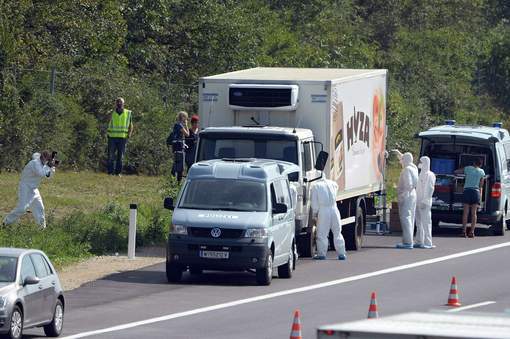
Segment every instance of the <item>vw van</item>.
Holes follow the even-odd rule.
[[[295,164],[265,160],[243,159],[220,159],[196,163],[191,168],[175,204],[171,198],[165,198],[165,208],[173,209],[172,223],[168,239],[166,269],[168,282],[179,282],[187,269],[192,274],[202,274],[203,270],[247,270],[255,272],[257,284],[269,285],[276,270],[280,278],[291,278],[297,259],[294,209],[291,189],[287,175],[290,167],[296,167],[295,172],[300,170]]]
[[[475,126],[457,125],[454,120],[447,120],[445,125],[431,128],[417,135],[422,139],[420,155],[431,157],[431,169],[436,175],[435,191],[433,196],[432,215],[433,228],[438,229],[441,222],[461,224],[463,206],[462,199],[464,176],[455,174],[455,170],[474,164],[475,159],[481,159],[483,169],[486,175],[481,192],[481,204],[478,211],[478,223],[490,225],[494,235],[504,235],[509,221],[510,169],[510,139],[509,132],[502,128],[501,123],[495,123],[491,126]]]

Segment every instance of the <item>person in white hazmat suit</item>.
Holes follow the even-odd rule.
[[[42,198],[38,189],[40,183],[43,178],[49,178],[53,176],[55,172],[55,168],[52,164],[48,164],[51,159],[51,155],[47,150],[40,153],[34,153],[31,161],[27,163],[22,172],[18,188],[18,201],[17,205],[5,218],[3,222],[6,225],[14,223],[29,209],[31,210],[37,224],[42,228],[46,228],[46,223]]]
[[[345,242],[341,232],[342,228],[340,214],[336,204],[336,197],[338,185],[333,181],[324,178],[317,181],[312,185],[311,192],[311,206],[313,215],[317,217],[317,254],[313,259],[322,260],[326,259],[329,241],[328,236],[331,229],[332,230],[334,246],[339,260],[346,260]]]
[[[402,229],[402,235],[403,239],[402,243],[396,245],[397,248],[413,249],[413,234],[415,221],[416,201],[416,188],[418,181],[418,171],[416,165],[413,164],[413,157],[411,153],[407,152],[402,155],[401,164],[403,168],[400,175],[397,191],[398,193],[398,200],[400,221]]]
[[[416,220],[417,232],[414,247],[430,249],[435,247],[432,242],[432,223],[431,216],[432,196],[433,196],[436,179],[435,174],[430,169],[430,158],[426,156],[420,157],[420,163],[418,167],[421,169],[416,190],[417,199],[416,212]]]

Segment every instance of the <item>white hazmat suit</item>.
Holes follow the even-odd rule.
[[[432,242],[432,228],[431,213],[432,199],[436,178],[434,173],[430,171],[430,157],[424,156],[420,158],[421,170],[416,191],[417,196],[416,219],[417,232],[416,237],[415,247],[426,248],[433,248],[434,246]]]
[[[43,228],[47,227],[46,226],[43,201],[38,188],[43,177],[50,178],[55,172],[55,168],[42,163],[40,157],[40,153],[34,153],[31,161],[23,169],[18,189],[18,204],[5,218],[3,222],[7,225],[16,222],[29,208],[31,211],[37,224]]]
[[[341,233],[342,227],[340,214],[336,204],[336,197],[338,185],[333,181],[324,178],[317,181],[312,185],[311,192],[311,205],[313,216],[317,215],[317,259],[325,259],[328,248],[328,236],[331,229],[333,235],[333,240],[338,259],[342,260],[346,260],[345,242]]]
[[[397,248],[406,248],[413,249],[413,234],[415,221],[416,199],[416,188],[418,181],[418,171],[416,165],[413,164],[413,157],[411,153],[407,152],[401,157],[401,162],[403,169],[400,175],[397,191],[398,195],[399,213],[402,232],[403,242],[397,245]]]

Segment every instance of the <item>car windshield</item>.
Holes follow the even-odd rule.
[[[17,258],[15,257],[4,256],[0,256],[0,283],[7,282],[14,282],[16,277]]]
[[[298,164],[297,147],[297,141],[293,140],[262,138],[258,136],[251,137],[225,138],[209,135],[203,135],[200,141],[200,145],[198,153],[198,161],[226,158],[252,158],[280,160]]]
[[[261,212],[267,210],[266,187],[264,183],[244,180],[210,179],[196,179],[188,183],[186,187],[179,207],[187,209],[221,210],[226,211],[244,211]]]

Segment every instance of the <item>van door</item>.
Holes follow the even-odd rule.
[[[505,157],[502,174],[502,188],[504,196],[506,201],[508,201],[510,196],[510,141],[503,144],[504,151],[505,155]]]
[[[314,150],[313,143],[309,140],[304,140],[301,144],[301,164],[303,179],[302,191],[303,209],[304,214],[308,214],[310,207],[310,195],[311,183],[308,181],[316,177],[314,165]],[[298,191],[298,196],[300,193]]]
[[[510,174],[508,168],[508,162],[506,152],[505,145],[501,143],[497,143],[496,146],[498,161],[499,171],[500,175],[500,179],[502,194],[500,205],[501,210],[504,214],[504,218],[506,221],[507,217],[505,207],[508,200],[510,185]]]
[[[288,218],[294,218],[291,207],[290,209],[291,203],[290,194],[288,186],[284,186],[284,181],[280,179],[274,181],[271,185],[271,195],[272,207],[279,203],[287,204],[288,208],[287,213],[277,214],[272,214],[272,225],[274,245],[275,246],[274,261],[275,266],[281,265],[287,262],[289,250],[291,242],[291,236],[294,231],[288,229],[293,226],[293,221]]]

